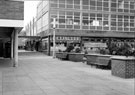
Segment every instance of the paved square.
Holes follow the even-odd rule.
[[[29,56],[31,55],[27,56],[20,56],[19,59],[19,67],[17,68],[12,68],[14,67],[0,65],[0,76],[0,95],[134,95],[134,79],[124,79],[116,77],[111,75],[111,71],[107,70],[97,69],[80,62],[60,61],[62,60],[56,59],[52,59],[54,58],[47,56],[43,55]]]

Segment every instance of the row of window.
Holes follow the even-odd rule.
[[[99,7],[104,6],[105,7],[109,7],[109,3],[111,3],[110,7],[118,8],[127,9],[135,9],[135,5],[134,2],[126,1],[121,0],[116,2],[113,1],[109,2],[109,0],[82,0],[82,4],[79,3],[81,3],[80,0],[74,0],[76,1],[72,0],[54,0],[56,1],[52,0],[51,3],[54,4],[59,4],[60,6],[64,5],[62,6],[67,5],[77,5],[85,7],[94,6],[98,6]]]
[[[51,11],[51,22],[52,22],[54,17],[58,18],[57,19],[57,28],[66,28],[77,29],[81,29],[82,26],[82,29],[94,29],[109,30],[109,28],[112,30],[130,31],[134,31],[135,23],[135,18],[134,16],[120,15],[111,14],[113,15],[106,14],[94,13],[84,13],[78,12],[66,11],[68,12],[62,11],[58,11],[54,10],[56,11]]]
[[[101,11],[105,11],[118,12],[132,13],[134,13],[135,11],[135,9],[131,8],[132,9],[127,8],[129,9],[120,8],[112,7],[108,8],[110,7],[106,7],[107,5],[104,6],[83,6],[82,9],[87,10],[92,10],[96,11],[94,10]],[[82,8],[78,5],[71,5],[57,4],[51,4],[51,8],[61,8],[74,9],[80,9]]]
[[[135,16],[121,15],[119,15],[111,14],[109,18],[109,14],[94,13],[88,13],[82,12],[84,13],[79,12],[65,11],[67,12],[63,11],[60,11],[52,10],[51,13],[50,12],[52,19],[54,17],[64,19],[81,19],[81,15],[82,15],[82,19],[87,20],[109,20],[110,17],[111,21],[120,22],[118,21],[123,22],[127,22],[134,23],[135,21]]]
[[[57,25],[56,24],[57,28],[62,29],[76,29],[81,30],[79,29],[90,30],[97,30],[108,31],[112,30],[110,31],[121,31],[130,32],[128,31],[133,32],[135,31],[135,28],[131,27],[133,28],[119,27],[114,26],[116,27],[111,26],[113,27],[101,26],[82,26],[82,29],[80,25]],[[51,23],[51,28],[53,28],[53,26]]]

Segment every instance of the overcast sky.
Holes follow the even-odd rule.
[[[36,11],[37,5],[38,4],[40,0],[28,0],[30,1],[25,1],[24,6],[24,25],[27,25],[28,21],[29,23],[31,19],[32,21],[32,18],[36,16],[36,13],[37,9]]]

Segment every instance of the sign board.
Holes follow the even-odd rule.
[[[107,44],[105,43],[94,43],[90,42],[88,43],[84,43],[84,47],[94,47],[92,48],[96,47],[94,48],[99,47],[106,48],[107,46]]]

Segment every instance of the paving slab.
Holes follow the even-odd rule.
[[[0,95],[134,95],[134,79],[124,79],[116,77],[111,75],[111,71],[110,70],[106,70],[94,68],[81,62],[77,62],[63,61],[58,59],[54,59],[50,56],[47,56],[39,53],[35,55],[30,54],[28,55],[22,54],[19,58],[19,67],[17,68],[11,67],[8,63],[7,65],[9,66],[2,65],[0,68]]]

